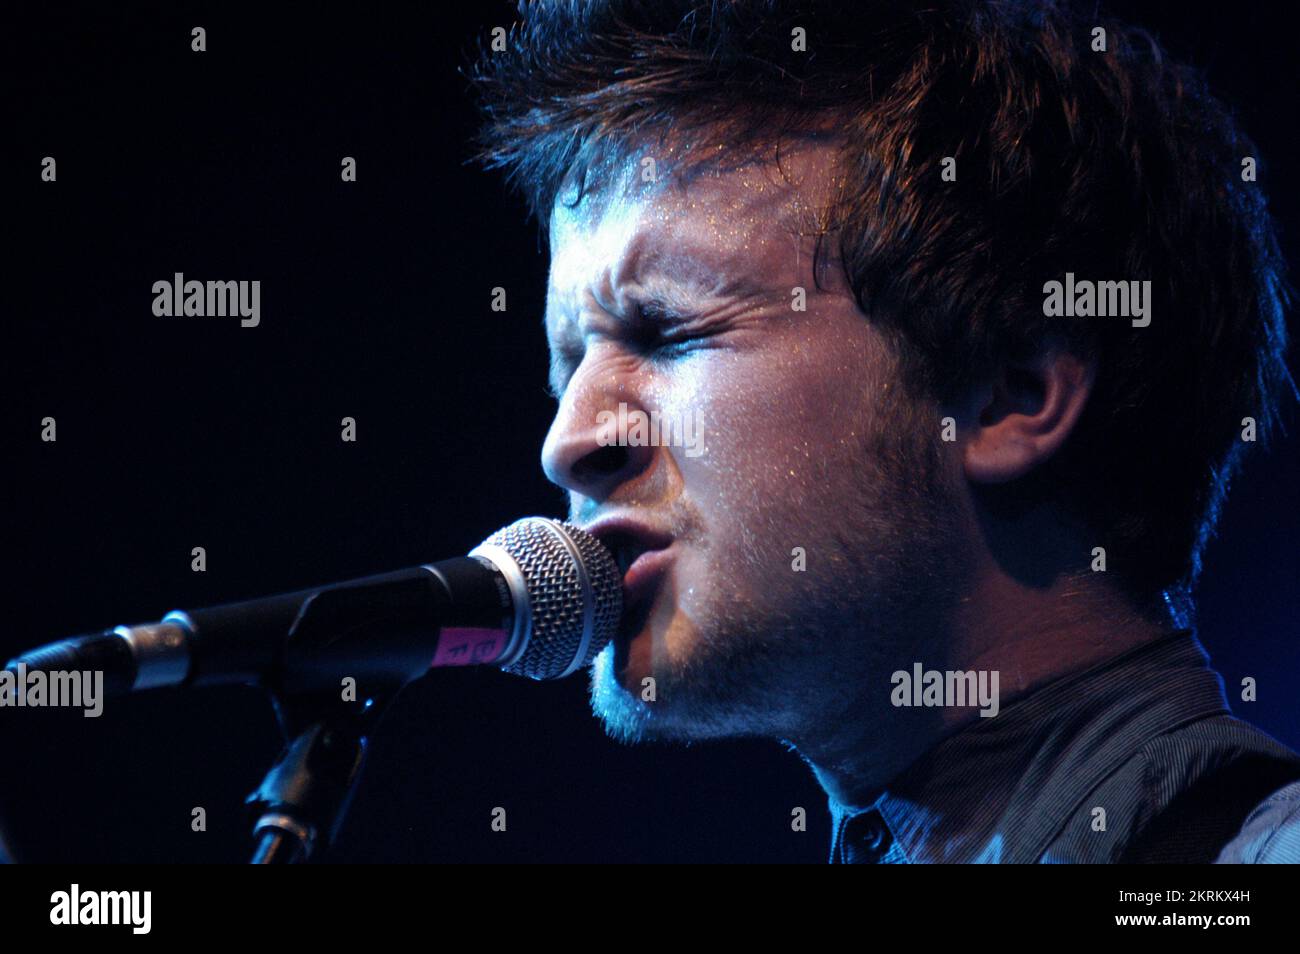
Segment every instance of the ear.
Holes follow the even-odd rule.
[[[1087,402],[1095,377],[1095,363],[1065,351],[1052,349],[1030,363],[1006,364],[992,383],[980,390],[967,409],[972,423],[962,452],[966,476],[975,483],[1003,483],[1023,476],[1059,450],[1072,431]]]

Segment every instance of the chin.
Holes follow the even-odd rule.
[[[606,733],[620,742],[632,743],[653,740],[691,741],[748,735],[753,715],[752,706],[739,705],[730,695],[736,689],[718,668],[724,662],[707,658],[698,629],[673,603],[666,603],[631,638],[621,637],[603,648],[591,665],[590,695],[593,712],[603,722]],[[647,678],[655,679],[653,701],[647,700]],[[743,710],[745,718],[736,717]]]
[[[656,659],[662,668],[666,648],[662,644],[663,637],[657,635],[648,621],[639,631],[629,638],[620,637],[610,644],[612,676],[626,691],[639,697],[645,686],[644,679],[653,678],[658,682],[662,680],[662,673],[656,673]]]
[[[601,720],[608,735],[619,741],[631,743],[643,740],[649,736],[649,725],[652,713],[648,704],[641,701],[639,694],[621,683],[615,660],[616,651],[615,644],[611,642],[598,655],[591,666],[590,696],[593,713]],[[626,670],[621,674],[625,678],[631,678]],[[639,686],[639,681],[633,684]]]
[[[601,651],[592,665],[591,696],[593,711],[605,724],[606,731],[616,738],[631,741],[662,735],[677,736],[668,727],[682,720],[681,706],[672,702],[678,688],[676,674],[695,637],[695,632],[671,600],[662,600],[663,593],[649,614],[636,624],[632,636],[622,633]],[[646,699],[652,686],[654,695]]]
[[[628,627],[618,633],[611,644],[613,675],[625,690],[639,699],[646,690],[646,679],[654,679],[655,703],[662,706],[676,690],[680,692],[683,673],[693,672],[704,678],[705,674],[700,669],[704,654],[704,643],[697,619],[680,604],[673,587],[669,586],[661,590],[650,606],[632,618]]]

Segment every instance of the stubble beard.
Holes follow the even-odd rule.
[[[841,462],[824,466],[817,498],[827,501],[811,526],[806,511],[795,530],[789,513],[753,528],[740,566],[712,567],[711,579],[692,580],[695,590],[709,595],[705,605],[691,607],[698,629],[687,659],[656,661],[652,701],[642,700],[642,687],[623,688],[616,675],[614,646],[607,646],[592,665],[591,705],[610,736],[622,742],[683,741],[758,736],[779,739],[802,750],[820,748],[828,731],[887,707],[890,675],[900,658],[919,659],[939,633],[943,616],[957,597],[962,569],[956,555],[955,489],[945,474],[933,433],[934,409],[911,404],[876,409],[856,448],[856,469]],[[668,593],[659,602],[665,618],[648,621],[657,645],[674,614],[678,594]],[[794,546],[805,547],[807,571],[795,572],[789,555]],[[762,593],[761,602],[730,596],[739,592]]]

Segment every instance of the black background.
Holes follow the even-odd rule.
[[[544,480],[537,458],[551,415],[541,317],[547,263],[537,230],[498,177],[466,164],[475,117],[461,68],[477,35],[514,19],[508,4],[231,9],[229,5],[138,4],[90,9],[54,4],[6,23],[11,47],[3,156],[5,225],[13,246],[4,269],[6,609],[0,656],[72,633],[457,555],[520,514],[563,514],[563,495]],[[583,677],[547,684],[470,670],[434,673],[407,689],[374,739],[371,762],[332,859],[342,861],[824,861],[829,843],[825,798],[800,760],[770,741],[628,748],[607,740],[588,708]],[[240,862],[250,849],[242,803],[277,752],[279,740],[268,701],[254,688],[186,693],[158,691],[110,704],[99,720],[52,710],[0,710],[0,817],[21,860]],[[1201,633],[1234,698],[1243,675],[1259,679],[1259,701],[1233,708],[1295,747],[1300,741],[1295,702],[1300,650],[1294,637],[1300,453],[1292,436],[1239,479],[1206,563]],[[1258,5],[1196,6],[1126,3],[1120,13],[1151,26],[1174,53],[1202,64],[1262,147],[1262,176],[1291,252],[1297,220],[1294,33]],[[237,318],[154,318],[151,285],[180,271],[197,280],[261,280],[261,327],[242,329]],[[358,182],[340,182],[341,157],[357,158]],[[489,830],[492,807],[508,809],[508,833]],[[57,418],[58,443],[40,442],[40,420]],[[57,158],[58,182],[40,182],[41,158]],[[358,442],[340,441],[341,417],[357,418]],[[192,26],[207,28],[207,53],[190,51]],[[193,546],[207,548],[208,572],[190,571]],[[192,807],[206,808],[208,832],[190,832]],[[793,807],[808,809],[808,832],[790,831]],[[507,288],[508,312],[490,310],[492,287]]]

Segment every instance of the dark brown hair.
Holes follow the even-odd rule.
[[[470,73],[484,116],[475,158],[506,171],[542,222],[570,177],[579,184],[573,202],[598,183],[600,165],[648,132],[664,131],[726,146],[731,157],[835,124],[848,185],[830,213],[836,249],[862,312],[896,341],[909,387],[942,401],[1011,357],[1027,357],[1051,340],[1098,360],[1098,375],[1087,409],[1067,444],[1036,479],[1095,530],[1119,576],[1142,597],[1191,585],[1242,448],[1242,419],[1256,418],[1261,439],[1274,427],[1280,398],[1295,391],[1284,362],[1287,291],[1274,232],[1259,183],[1243,181],[1243,159],[1259,155],[1193,69],[1170,61],[1147,33],[1050,2],[927,2],[914,5],[852,0],[561,0],[523,3],[502,51],[483,43]],[[1088,280],[1152,281],[1152,321],[1139,329],[1123,318],[1051,318],[1043,316],[1044,283],[1070,273]],[[956,159],[956,182],[940,176],[943,157]],[[806,32],[806,52],[792,49],[796,27]],[[1105,30],[1105,51],[1094,50],[1096,28]]]

